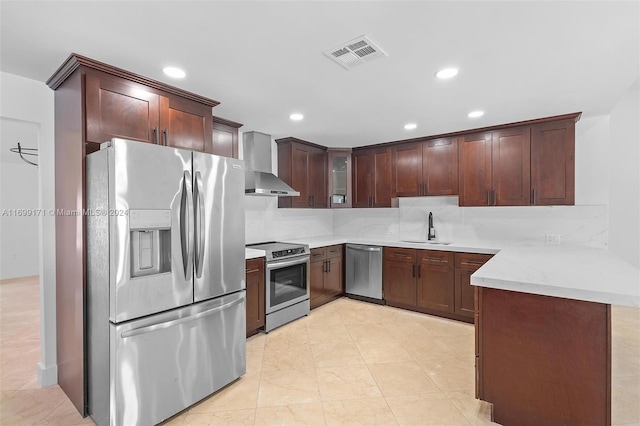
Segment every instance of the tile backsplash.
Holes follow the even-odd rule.
[[[389,239],[414,240],[426,240],[428,212],[433,212],[437,238],[442,241],[470,241],[481,240],[528,243],[545,242],[545,234],[560,234],[562,244],[577,244],[606,249],[608,238],[608,211],[605,205],[572,206],[487,207],[458,207],[458,196],[399,198],[399,208],[359,209],[277,209],[277,198],[245,196],[246,244],[266,241],[329,235],[343,235]]]

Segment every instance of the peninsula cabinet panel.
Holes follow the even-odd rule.
[[[391,207],[391,199],[392,195],[391,184],[392,171],[391,156],[391,148],[372,148],[364,150],[353,150],[353,178],[354,198],[353,207]]]
[[[575,119],[541,124],[533,126],[531,132],[531,175],[532,205],[571,205],[575,203],[574,197],[575,163]]]
[[[471,275],[485,263],[492,258],[493,255],[487,254],[465,253],[455,253],[455,284],[454,293],[455,297],[454,304],[454,312],[458,314],[473,318],[476,313],[475,302],[475,293],[476,287],[471,285],[470,281]]]
[[[479,369],[477,389],[479,398],[493,404],[493,421],[505,425],[611,425],[611,320],[610,305],[599,303],[479,287],[476,351]]]

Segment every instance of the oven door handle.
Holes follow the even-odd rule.
[[[268,262],[266,265],[268,270],[273,270],[273,269],[302,264],[309,262],[309,256],[303,256],[293,259],[286,260],[274,262]]]

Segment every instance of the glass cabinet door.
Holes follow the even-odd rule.
[[[329,188],[330,208],[351,207],[351,150],[328,150],[328,164]]]

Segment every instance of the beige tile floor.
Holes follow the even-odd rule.
[[[265,335],[261,334],[250,338],[247,343],[247,373],[231,385],[166,422],[170,425],[459,425],[490,425],[491,405],[474,399],[473,326],[439,318],[342,298],[315,310],[308,316]],[[36,365],[39,359],[39,310],[37,278],[0,281],[0,425],[65,425],[94,424],[90,419],[82,419],[57,385],[41,390],[36,381]],[[614,425],[640,425],[640,309],[613,307],[612,419]]]

